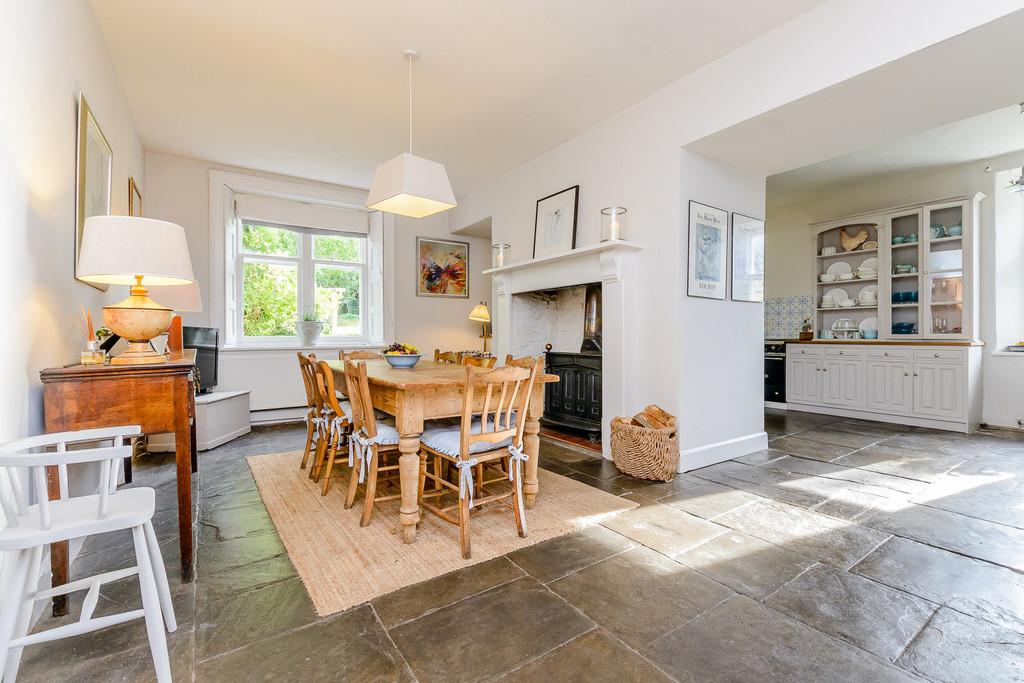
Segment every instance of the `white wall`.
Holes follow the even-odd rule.
[[[1001,156],[962,164],[882,175],[805,195],[789,196],[782,202],[773,202],[769,191],[766,221],[766,297],[812,295],[815,274],[814,243],[809,223],[860,212],[940,198],[982,192],[988,197],[982,204],[980,237],[981,255],[982,339],[985,343],[983,394],[983,421],[992,425],[1017,427],[1017,419],[1024,416],[1024,357],[1000,355],[1000,349],[1024,336],[1024,315],[1019,304],[1024,288],[1024,225],[1021,220],[1020,196],[1003,192],[1009,173],[998,173],[1024,164],[1024,150]],[[994,172],[985,172],[985,166],[991,166]]]
[[[94,322],[101,325],[101,307],[112,297],[74,279],[77,94],[83,92],[113,151],[112,213],[127,214],[127,178],[132,175],[145,188],[142,146],[112,62],[88,1],[71,0],[0,3],[0,81],[3,85],[3,103],[0,109],[0,222],[5,247],[0,251],[0,281],[6,330],[0,360],[0,442],[43,430],[42,393],[38,375],[40,369],[76,361],[85,341],[71,318],[81,304],[93,310]]]
[[[761,313],[732,313],[737,304],[678,304],[684,292],[686,253],[681,207],[683,199],[719,195],[730,201],[722,208],[763,216],[763,196],[758,206],[756,180],[719,170],[717,177],[731,187],[711,188],[687,168],[699,169],[704,162],[684,157],[681,168],[679,149],[710,134],[857,75],[1020,8],[1019,1],[978,4],[833,0],[775,29],[468,195],[463,195],[450,223],[455,229],[491,218],[493,241],[512,244],[512,261],[530,258],[535,200],[574,184],[581,185],[577,248],[599,241],[599,209],[618,204],[629,209],[627,238],[644,245],[644,250],[625,259],[627,335],[626,407],[632,411],[654,402],[677,414],[699,402],[703,394],[718,396],[716,387],[751,387],[712,409],[739,412],[737,425],[714,422],[706,429],[698,426],[683,436],[689,449],[723,447],[716,453],[726,458],[746,452],[752,442],[729,442],[750,428],[764,396],[749,377],[760,360]],[[725,358],[717,347],[702,346],[691,336],[698,333],[715,337],[746,332],[759,341],[736,347],[743,359]],[[683,402],[682,395],[698,397]]]
[[[395,339],[418,345],[428,355],[436,347],[461,350],[481,348],[479,326],[467,319],[472,307],[481,300],[489,299],[490,277],[480,273],[489,266],[490,247],[486,240],[450,235],[446,213],[420,220],[399,218],[394,221],[394,256],[392,272],[385,274],[394,290]],[[147,183],[143,204],[145,216],[177,222],[186,229],[195,274],[204,297],[204,312],[183,314],[184,325],[212,326],[211,295],[211,250],[209,204],[210,185],[209,170],[215,169],[292,182],[298,182],[311,188],[342,189],[337,186],[244,169],[159,152],[147,152],[145,156]],[[296,367],[294,351],[264,351],[241,350],[221,352],[219,388],[226,390],[252,390],[251,403],[253,411],[292,407],[304,404],[304,394]],[[415,296],[416,255],[415,236],[438,237],[468,242],[470,246],[470,297],[466,299],[427,298]],[[323,357],[334,357],[333,349],[327,349]]]

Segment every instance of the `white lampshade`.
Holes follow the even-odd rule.
[[[414,218],[421,218],[454,208],[457,204],[445,168],[442,164],[408,153],[403,153],[377,167],[368,197],[367,208]]]
[[[468,318],[473,321],[485,323],[491,322],[491,320],[488,308],[485,302],[481,302],[473,308]]]
[[[150,298],[162,305],[176,312],[201,312],[203,308],[201,294],[198,282],[193,282],[183,285],[149,287],[149,294]]]
[[[118,285],[134,285],[135,276],[142,276],[145,285],[184,285],[194,280],[190,257],[184,229],[170,222],[131,216],[94,216],[86,219],[78,259],[77,276],[85,281]]]

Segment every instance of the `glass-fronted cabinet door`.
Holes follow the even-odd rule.
[[[968,236],[964,233],[968,226],[970,202],[954,202],[924,207],[924,230],[922,246],[922,256],[924,260],[923,299],[924,309],[922,318],[924,336],[936,338],[955,338],[963,336],[966,324],[964,308],[965,296],[964,288],[965,272],[964,243]]]
[[[883,261],[890,277],[884,279],[882,284],[889,283],[887,291],[880,291],[881,296],[887,297],[889,305],[883,309],[888,311],[888,321],[882,315],[882,322],[887,326],[886,335],[895,339],[919,337],[922,333],[921,299],[920,295],[922,263],[923,211],[919,208],[887,216],[888,231],[888,243],[885,247]]]

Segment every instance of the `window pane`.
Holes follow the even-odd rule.
[[[244,223],[242,233],[242,251],[248,253],[293,257],[297,257],[299,253],[299,233],[289,230],[260,225]]]
[[[324,260],[354,262],[362,262],[361,249],[364,239],[339,236],[333,236],[313,235],[313,258],[317,260]]]
[[[316,267],[315,282],[316,286],[315,295],[317,311],[325,322],[325,334],[333,336],[362,336],[360,304],[361,274],[360,269],[328,266],[321,266]]]
[[[243,266],[243,335],[257,337],[268,336],[296,336],[296,324],[298,308],[297,297],[297,267],[293,265],[246,261]]]

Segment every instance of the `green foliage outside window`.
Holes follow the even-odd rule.
[[[288,230],[266,226],[244,223],[242,229],[242,250],[248,253],[294,257],[298,256],[300,237],[298,233]]]
[[[296,335],[297,297],[297,271],[296,267],[267,263],[249,262],[244,264],[243,277],[243,335],[248,336],[292,336]]]

